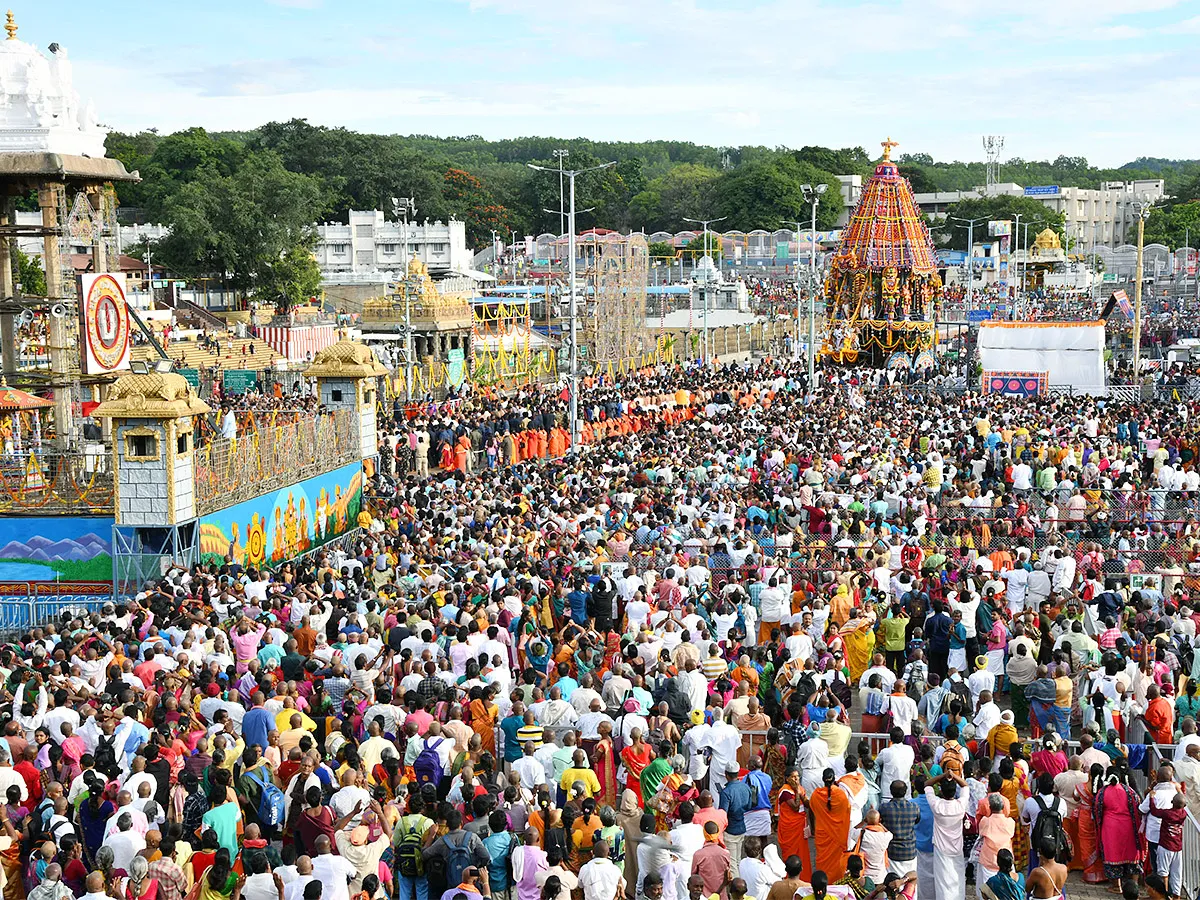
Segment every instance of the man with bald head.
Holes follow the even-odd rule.
[[[323,885],[322,900],[349,900],[348,884],[357,874],[356,867],[342,856],[334,854],[331,839],[326,835],[319,835],[314,842],[315,856],[312,860],[312,878]]]
[[[62,870],[60,864],[52,862],[46,868],[41,882],[28,893],[29,900],[73,900],[74,894],[62,881]]]
[[[369,807],[371,799],[369,793],[359,785],[359,773],[353,769],[348,769],[343,774],[341,781],[342,788],[334,793],[330,799],[330,806],[338,819],[354,813],[348,827],[355,827],[361,823],[361,813]]]

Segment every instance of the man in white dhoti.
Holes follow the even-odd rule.
[[[968,795],[965,781],[955,773],[945,773],[929,780],[925,789],[925,794],[934,818],[933,841],[933,872],[934,898],[921,897],[921,900],[961,900],[965,895],[965,860],[963,850],[963,821],[967,813]],[[956,797],[956,785],[965,789],[960,796]]]

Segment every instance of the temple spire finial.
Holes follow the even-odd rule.
[[[16,36],[18,29],[13,12],[11,9],[7,11],[5,29],[8,35],[7,40],[16,40]]]
[[[891,162],[890,156],[892,148],[898,146],[898,142],[893,141],[889,136],[884,142],[880,142],[884,150],[882,161],[885,162]]]

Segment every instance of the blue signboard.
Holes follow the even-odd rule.
[[[1024,188],[1024,196],[1047,196],[1058,195],[1060,192],[1060,187],[1057,185],[1048,185],[1044,186],[1033,186]]]
[[[967,312],[967,322],[978,323],[992,319],[992,310],[981,309],[979,310],[971,310]]]
[[[944,266],[960,266],[965,262],[966,256],[965,251],[951,250],[938,250],[937,253],[939,265]]]

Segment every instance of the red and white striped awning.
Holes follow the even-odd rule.
[[[277,352],[291,362],[303,362],[310,361],[322,350],[337,342],[336,326],[332,324],[318,324],[314,325],[270,326],[257,326],[255,333]]]

